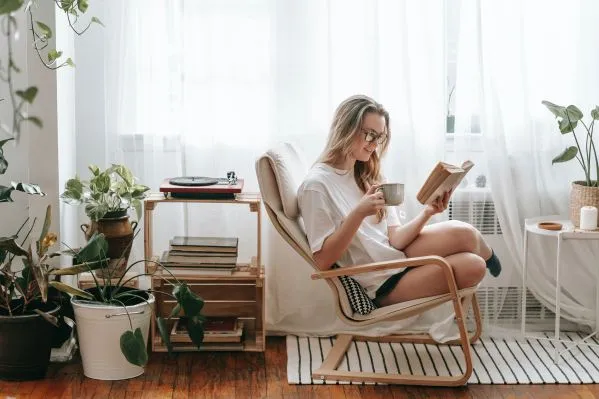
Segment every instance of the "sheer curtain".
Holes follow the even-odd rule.
[[[594,89],[597,85],[599,61],[596,50],[599,34],[599,28],[595,22],[599,14],[599,4],[592,1],[516,1],[488,2],[477,0],[462,0],[461,36],[457,86],[466,88],[457,92],[457,114],[468,115],[474,112],[480,113],[492,195],[511,259],[518,266],[513,272],[521,277],[523,231],[524,219],[541,215],[567,215],[569,184],[580,177],[581,171],[576,163],[551,165],[551,160],[573,141],[572,135],[560,135],[552,115],[541,104],[542,99],[563,105],[576,104],[587,116],[598,100]],[[563,287],[562,304],[563,315],[572,321],[594,325],[595,276],[599,254],[599,246],[576,242],[565,245],[561,278]],[[535,296],[550,309],[555,309],[555,241],[533,237],[530,243],[528,284]]]
[[[253,162],[269,147],[287,140],[301,149],[308,164],[314,162],[323,148],[334,109],[345,97],[362,92],[383,103],[391,114],[393,140],[383,168],[388,180],[405,182],[408,193],[403,210],[410,219],[420,208],[414,195],[434,163],[443,157],[445,130],[446,84],[444,3],[385,0],[313,0],[307,1],[237,0],[225,1],[209,0],[129,0],[125,2],[98,1],[93,6],[107,27],[101,37],[83,38],[84,54],[102,58],[101,64],[78,70],[78,109],[97,108],[78,119],[78,163],[81,175],[88,163],[122,162],[130,166],[139,180],[156,191],[163,178],[185,175],[222,176],[232,169],[245,181],[244,191],[258,191]],[[310,267],[281,240],[266,218],[263,222],[263,251],[267,280],[267,321],[269,330],[327,334],[345,329],[335,315],[331,293],[325,283],[310,280]],[[168,239],[175,235],[239,236],[239,261],[247,261],[254,254],[257,239],[255,217],[245,206],[159,204],[154,213],[154,255],[168,248]],[[131,257],[137,260],[143,256],[143,246],[138,238]],[[93,85],[105,87],[101,93],[85,91]],[[104,114],[96,124],[87,115]]]

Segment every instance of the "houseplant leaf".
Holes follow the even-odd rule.
[[[135,332],[130,330],[125,332],[121,335],[120,342],[121,351],[129,362],[135,365],[142,367],[146,365],[148,360],[148,357],[142,333],[140,328],[136,328]]]
[[[572,159],[577,155],[578,151],[577,147],[573,146],[570,146],[552,160],[552,164],[570,161]]]
[[[49,286],[53,287],[62,292],[75,296],[90,300],[94,300],[95,299],[93,295],[87,292],[71,286],[57,281],[50,281]]]
[[[28,252],[16,242],[17,236],[11,236],[9,237],[0,237],[0,249],[4,250],[18,256],[27,256]]]
[[[7,14],[14,11],[18,10],[23,4],[23,0],[0,0],[0,15]]]
[[[591,111],[591,115],[594,120],[599,120],[599,106],[595,106],[595,108]]]
[[[561,133],[564,134],[572,132],[577,125],[578,121],[570,121],[567,119],[563,119],[559,121],[558,122],[558,126]]]
[[[204,305],[204,300],[192,291],[191,291],[186,283],[176,285],[173,289],[172,294],[176,297],[178,304],[180,304],[186,316],[190,318],[200,314],[201,310]]]
[[[162,317],[156,317],[156,323],[161,337],[163,341],[167,347],[168,352],[171,353],[172,351],[172,344],[170,340],[170,333],[168,330],[166,322],[164,318]]]
[[[542,104],[546,106],[556,117],[563,118],[567,119],[566,112],[566,108],[562,106],[557,105],[545,100],[543,102],[542,100]]]
[[[192,317],[188,318],[187,322],[187,326],[188,334],[193,343],[199,348],[204,338],[204,331],[203,322],[205,318],[199,314],[198,317]]]
[[[2,148],[5,143],[13,139],[14,138],[11,138],[0,141],[0,174],[4,174],[5,173],[8,166],[8,163],[3,154],[3,148]]]
[[[569,105],[566,109],[567,114],[567,118],[565,119],[569,119],[572,122],[581,120],[583,118],[583,114],[579,108],[574,105]]]

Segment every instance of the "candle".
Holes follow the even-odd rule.
[[[580,229],[587,230],[596,230],[598,221],[598,208],[591,206],[585,206],[581,208],[580,215]]]

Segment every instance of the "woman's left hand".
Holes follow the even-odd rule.
[[[428,216],[432,216],[436,214],[441,213],[447,209],[451,195],[453,190],[445,192],[443,196],[437,197],[432,203],[427,205],[424,211]]]

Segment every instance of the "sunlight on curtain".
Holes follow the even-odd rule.
[[[371,95],[390,111],[393,140],[384,166],[388,180],[403,181],[409,193],[404,208],[409,218],[422,208],[415,200],[416,192],[435,162],[444,157],[446,98],[445,23],[443,1],[343,0],[278,1],[266,0],[197,1],[129,0],[105,5],[103,17],[107,27],[103,43],[105,84],[104,107],[106,126],[105,162],[123,162],[131,166],[141,182],[156,190],[164,177],[186,175],[221,176],[233,169],[245,182],[245,191],[258,191],[253,161],[269,147],[279,142],[290,141],[298,146],[310,165],[323,148],[334,109],[344,98],[357,93]],[[265,218],[263,248],[267,273],[268,320],[270,330],[328,334],[346,328],[337,320],[328,286],[310,281],[310,268],[284,244]],[[244,207],[208,205],[186,207],[160,204],[155,212],[154,246],[156,254],[168,248],[168,239],[176,234],[239,236],[239,261],[247,261],[256,249],[255,216]],[[132,257],[143,257],[140,239]]]
[[[569,184],[581,174],[575,162],[551,166],[551,159],[572,143],[572,136],[560,134],[550,113],[541,104],[542,99],[565,105],[576,104],[587,114],[596,99],[590,98],[597,83],[597,70],[599,58],[592,49],[597,48],[599,5],[591,1],[520,1],[487,2],[476,0],[462,0],[462,29],[458,72],[457,113],[467,116],[475,112],[481,112],[484,145],[488,159],[488,174],[494,202],[509,252],[507,260],[516,265],[510,280],[519,281],[521,277],[523,228],[525,218],[543,215],[567,214]],[[564,259],[569,259],[564,266],[562,306],[564,316],[573,321],[594,325],[594,282],[599,248],[576,243],[566,245]],[[542,303],[553,310],[555,302],[555,242],[538,240],[532,244],[530,253],[529,286]],[[503,304],[503,298],[496,298],[498,305]]]

